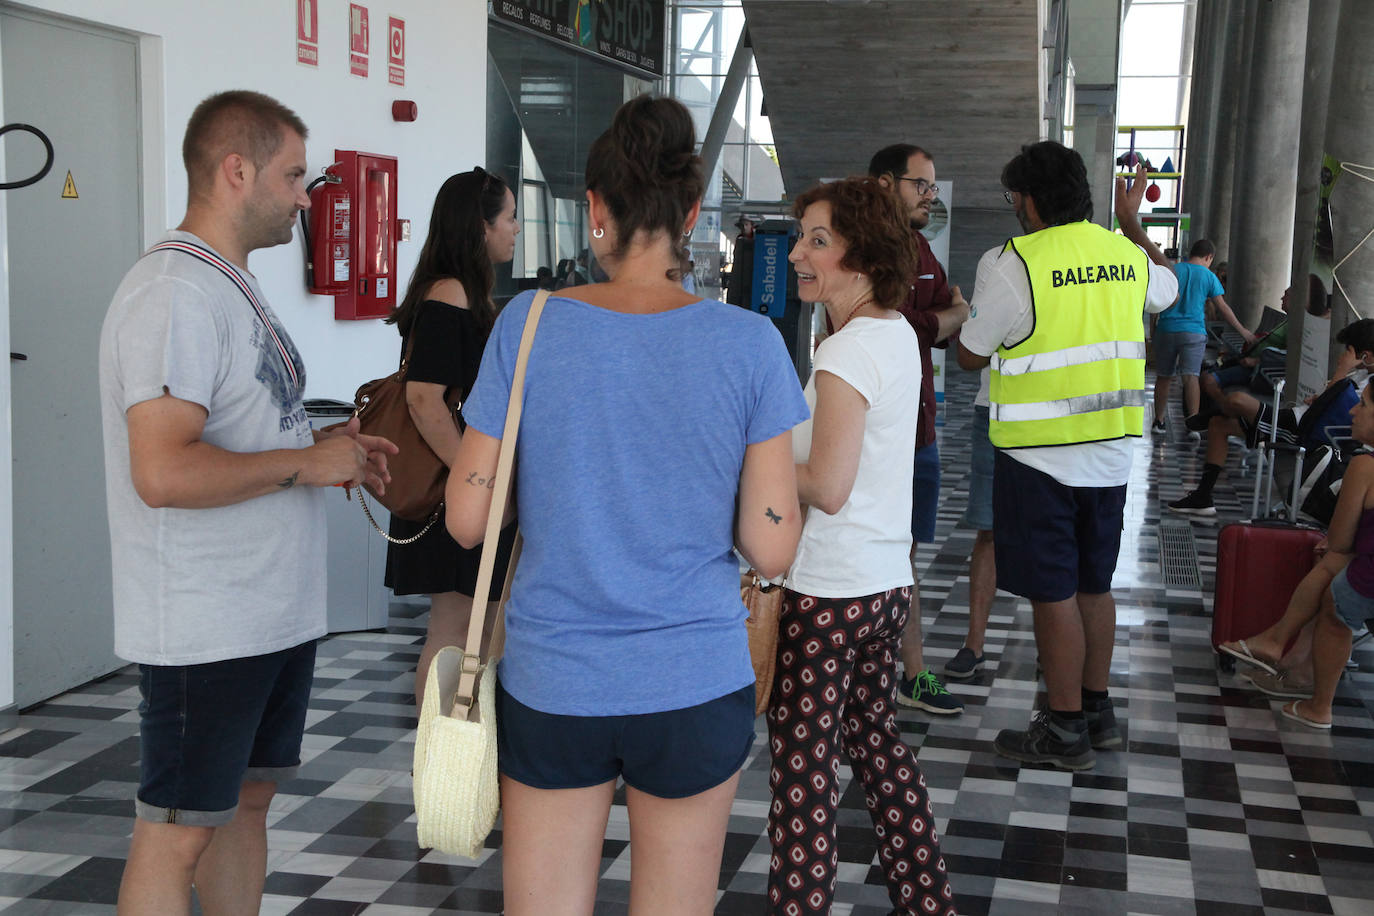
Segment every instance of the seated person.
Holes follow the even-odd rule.
[[[1255,637],[1221,644],[1220,649],[1246,663],[1272,673],[1285,644],[1310,620],[1315,620],[1312,651],[1314,684],[1311,699],[1297,699],[1281,707],[1283,716],[1316,729],[1330,729],[1335,689],[1351,650],[1353,633],[1374,615],[1374,456],[1362,454],[1353,458],[1345,474],[1328,540],[1330,548],[1297,588],[1282,619]],[[1353,438],[1365,445],[1374,445],[1374,394],[1367,386],[1350,412]]]
[[[1244,349],[1238,358],[1232,358],[1228,364],[1201,374],[1201,388],[1210,406],[1184,421],[1190,430],[1201,431],[1215,413],[1224,411],[1222,404],[1224,390],[1238,386],[1246,386],[1262,396],[1273,394],[1273,386],[1258,370],[1266,350],[1286,350],[1288,323],[1286,317],[1273,328]],[[1321,278],[1309,274],[1309,314],[1318,317],[1330,316],[1329,297]],[[1285,290],[1281,301],[1281,309],[1287,316],[1290,306],[1291,287]]]
[[[1168,504],[1169,510],[1182,514],[1209,516],[1216,514],[1212,498],[1212,492],[1228,453],[1228,436],[1244,436],[1249,447],[1254,448],[1261,435],[1268,436],[1276,423],[1278,428],[1276,436],[1280,441],[1300,442],[1306,447],[1333,443],[1327,432],[1328,428],[1346,426],[1345,419],[1374,365],[1374,319],[1360,319],[1343,328],[1337,335],[1337,341],[1345,346],[1334,375],[1324,392],[1309,402],[1313,407],[1282,408],[1274,418],[1272,407],[1245,391],[1232,391],[1225,399],[1229,415],[1219,414],[1212,417],[1207,426],[1206,461],[1199,486],[1184,497]]]

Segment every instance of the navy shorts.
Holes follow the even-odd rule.
[[[995,455],[994,488],[994,538],[998,588],[1037,602],[1064,601],[1078,593],[1099,594],[1109,592],[1119,553],[1127,486],[1099,488],[1066,486],[1049,475],[1021,463],[998,448]]]
[[[538,789],[570,789],[599,785],[620,777],[633,788],[660,798],[683,798],[704,792],[729,780],[744,764],[754,741],[755,687],[753,683],[719,698],[692,707],[655,713],[615,716],[581,716],[550,714],[528,707],[509,695],[497,680],[498,766],[504,776]]]
[[[971,429],[971,458],[968,501],[963,518],[964,522],[980,531],[988,531],[994,529],[993,486],[994,462],[994,449],[989,440],[989,425],[990,407],[975,404]]]
[[[934,542],[937,511],[940,487],[940,460],[937,442],[916,449],[913,472],[912,533],[913,542],[928,543]]]
[[[1273,394],[1273,387],[1267,378],[1253,367],[1241,364],[1237,364],[1212,371],[1212,375],[1221,391],[1238,386],[1247,386],[1258,394]]]
[[[136,815],[146,821],[210,827],[227,824],[235,816],[241,783],[252,781],[283,783],[296,775],[314,668],[315,644],[314,640],[270,654],[188,666],[140,665],[140,783],[136,798]]]

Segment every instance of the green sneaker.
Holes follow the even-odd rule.
[[[941,715],[958,715],[964,711],[964,705],[952,696],[931,670],[925,669],[911,679],[900,678],[896,699],[899,704],[920,709],[930,713]]]

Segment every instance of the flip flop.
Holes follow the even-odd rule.
[[[1220,650],[1247,664],[1254,666],[1272,675],[1276,675],[1278,671],[1276,665],[1252,653],[1244,640],[1240,639],[1233,642],[1223,643],[1218,646]]]
[[[1321,730],[1330,730],[1333,725],[1329,722],[1320,722],[1309,718],[1300,713],[1297,708],[1297,701],[1284,704],[1281,708],[1281,714],[1285,717],[1308,727]]]

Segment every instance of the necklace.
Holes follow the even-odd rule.
[[[836,329],[836,333],[844,328],[860,309],[874,302],[873,297],[868,297],[861,300],[850,312],[843,322]]]

